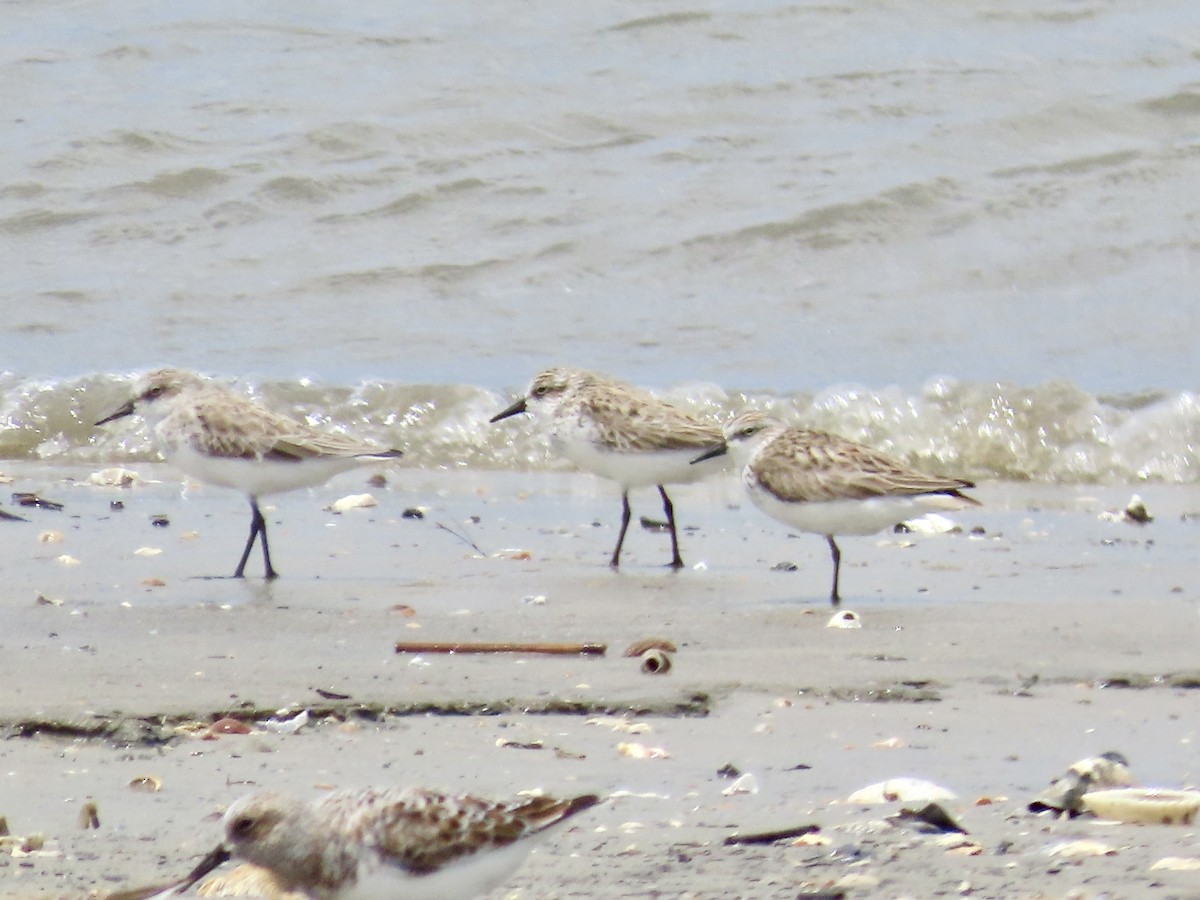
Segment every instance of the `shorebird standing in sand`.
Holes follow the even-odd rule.
[[[398,458],[402,453],[339,434],[323,432],[267,409],[191,372],[169,368],[149,372],[135,381],[132,399],[94,424],[100,425],[137,412],[146,419],[165,458],[183,472],[211,484],[238,489],[247,495],[252,511],[251,530],[233,577],[241,578],[256,538],[261,538],[266,579],[275,579],[278,574],[271,564],[266,523],[257,501],[264,495],[322,484],[335,475],[368,462]]]
[[[416,788],[336,791],[310,803],[270,792],[255,793],[235,801],[223,816],[224,841],[175,889],[181,892],[233,856],[270,871],[279,887],[319,900],[380,900],[403,897],[409,900],[458,900],[478,896],[505,882],[520,866],[538,837],[600,801],[594,794],[565,799],[537,795],[503,802]]]
[[[518,413],[533,412],[548,431],[553,447],[581,469],[616,482],[622,489],[622,523],[609,565],[618,569],[621,551],[631,517],[629,494],[631,488],[655,485],[661,496],[672,546],[671,568],[682,568],[673,506],[664,485],[693,482],[719,468],[688,465],[697,453],[721,439],[720,427],[701,420],[652,395],[604,375],[572,368],[552,368],[536,376],[523,397],[489,420],[494,423]]]
[[[975,487],[971,481],[926,475],[868,447],[825,432],[785,426],[782,422],[754,410],[735,417],[724,426],[724,441],[694,459],[697,463],[729,452],[740,470],[741,479],[755,505],[773,518],[802,531],[826,536],[834,567],[830,601],[835,607],[840,603],[839,582],[841,554],[835,535],[869,535],[914,516],[938,510],[954,510],[979,504],[960,490]]]

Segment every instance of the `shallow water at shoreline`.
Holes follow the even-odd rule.
[[[1200,483],[1200,402],[1193,392],[1151,392],[1121,396],[1094,395],[1063,381],[1034,386],[965,383],[946,378],[930,381],[919,390],[842,385],[817,392],[778,393],[759,390],[729,390],[709,382],[666,386],[660,395],[694,413],[718,423],[747,408],[765,409],[793,422],[837,433],[905,459],[917,466],[979,480],[1119,484],[1143,481],[1185,484]],[[275,410],[322,428],[339,429],[405,450],[403,467],[564,471],[566,465],[551,453],[535,421],[526,416],[491,425],[487,420],[511,401],[504,387],[367,382],[338,384],[290,380],[223,379],[240,391]],[[128,395],[130,376],[98,375],[75,379],[29,379],[0,373],[0,459],[50,461],[62,464],[121,464],[158,459],[150,434],[134,419],[96,428],[91,423],[122,403]]]

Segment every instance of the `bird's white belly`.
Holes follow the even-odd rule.
[[[479,896],[504,883],[521,865],[530,850],[530,841],[526,839],[498,849],[484,849],[468,857],[454,862],[435,872],[425,875],[413,875],[393,866],[376,867],[366,864],[360,867],[360,874],[355,884],[330,896],[329,900],[462,900]]]
[[[691,483],[722,469],[722,462],[719,458],[691,466],[691,460],[700,454],[701,450],[621,451],[611,450],[589,438],[581,431],[572,430],[555,434],[553,446],[580,469],[612,480],[625,489],[644,486]]]
[[[965,504],[945,495],[928,495],[877,497],[860,500],[846,500],[795,502],[783,501],[754,482],[746,484],[751,498],[756,505],[769,516],[800,531],[825,535],[869,535],[891,527],[902,521],[937,510],[962,508]]]
[[[250,496],[259,496],[319,485],[339,473],[356,467],[363,461],[356,458],[329,457],[290,461],[213,457],[198,452],[186,445],[180,445],[167,452],[168,461],[187,474],[207,483],[239,490]]]

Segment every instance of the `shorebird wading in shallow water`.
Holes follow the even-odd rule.
[[[840,550],[834,539],[836,535],[869,535],[912,517],[938,510],[953,510],[979,504],[960,490],[975,487],[971,481],[926,475],[865,446],[825,432],[788,426],[759,412],[751,411],[733,418],[724,428],[724,441],[696,458],[696,463],[728,452],[734,459],[750,497],[759,508],[777,520],[805,532],[825,535],[834,565],[830,602],[839,605]]]
[[[267,410],[220,385],[183,370],[162,369],[147,373],[134,382],[133,399],[95,423],[100,425],[137,412],[146,419],[165,458],[183,472],[205,482],[241,490],[249,498],[252,514],[250,533],[233,577],[242,577],[255,540],[260,537],[267,579],[278,577],[270,558],[266,523],[257,502],[261,496],[324,483],[333,476],[368,462],[398,458],[402,453],[335,433],[324,432]]]
[[[599,802],[595,794],[561,800],[546,796],[533,796],[502,802],[411,788],[401,789],[335,791],[311,803],[269,792],[251,794],[232,803],[223,819],[224,840],[187,878],[178,889],[185,890],[225,860],[236,857],[271,871],[282,888],[319,900],[461,900],[481,895],[506,881],[519,867],[540,834]]]
[[[628,493],[631,488],[655,485],[661,495],[672,547],[671,567],[682,568],[673,506],[664,485],[693,482],[720,468],[689,465],[699,452],[721,439],[720,427],[703,421],[650,394],[603,375],[576,369],[553,368],[536,375],[523,398],[490,419],[493,423],[518,413],[533,412],[548,431],[553,447],[581,469],[616,482],[622,488],[622,523],[609,565],[618,569],[622,546],[631,517]]]

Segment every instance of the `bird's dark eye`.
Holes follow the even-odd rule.
[[[154,399],[161,395],[164,389],[160,386],[157,386],[147,391],[145,395],[146,399]]]
[[[231,836],[240,838],[248,836],[252,830],[255,823],[253,818],[249,816],[243,816],[234,820],[231,824],[229,829]]]
[[[548,386],[542,385],[534,389],[533,394],[539,397],[544,396],[548,393],[550,389]]]

